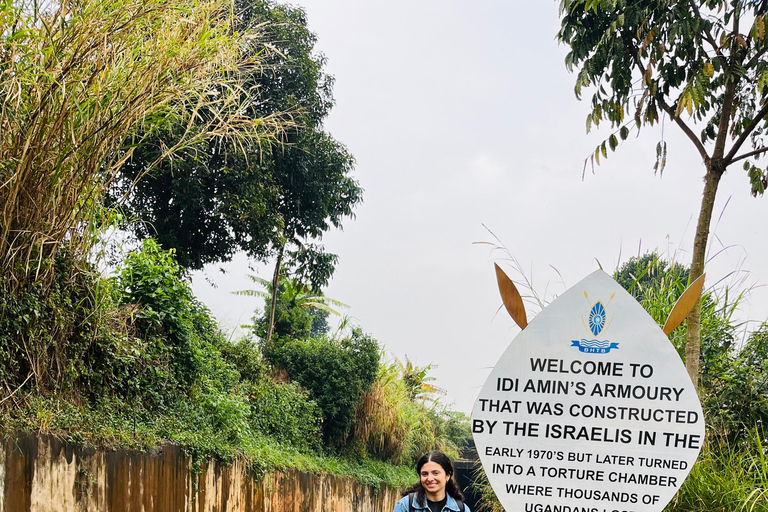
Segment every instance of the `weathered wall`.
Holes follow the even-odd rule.
[[[302,512],[391,512],[399,495],[390,489],[383,488],[377,493],[349,478],[300,473],[294,470],[271,474],[255,483],[239,462],[226,466],[212,462],[198,475],[193,475],[190,461],[177,446],[169,445],[154,453],[96,450],[70,445],[52,436],[43,435],[6,438],[0,450],[0,512]]]

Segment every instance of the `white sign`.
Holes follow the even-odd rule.
[[[704,440],[705,424],[700,402],[681,359],[661,329],[630,294],[604,272],[598,270],[554,300],[514,339],[489,376],[473,409],[471,424],[477,450],[492,487],[507,512],[578,512],[661,511],[679,489],[696,459]]]

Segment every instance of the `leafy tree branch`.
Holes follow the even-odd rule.
[[[592,107],[586,126],[606,120],[614,127],[625,127],[625,113],[633,110],[637,129],[659,122],[659,110],[670,117],[697,149],[705,166],[704,187],[695,236],[690,275],[691,282],[703,273],[713,207],[720,180],[729,166],[737,161],[746,160],[744,165],[753,195],[762,195],[768,185],[768,169],[754,162],[765,152],[768,129],[768,61],[765,57],[768,46],[764,19],[768,6],[763,2],[730,2],[719,0],[652,0],[644,3],[624,0],[560,0],[561,23],[558,39],[571,48],[566,57],[566,68],[578,69],[575,91],[579,98],[584,87],[593,86]],[[701,310],[699,303],[688,316],[687,369],[694,383],[698,383],[700,342],[699,321]],[[593,162],[619,146],[614,134],[594,151]],[[666,141],[657,145],[656,171],[663,171],[666,161]],[[737,156],[748,139],[753,149]],[[749,30],[742,32],[745,19],[751,21]],[[702,124],[701,134],[697,136],[693,128]]]

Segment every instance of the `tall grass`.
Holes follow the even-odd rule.
[[[402,463],[409,449],[407,441],[415,422],[413,418],[409,418],[409,406],[407,389],[396,364],[381,364],[379,368],[377,379],[369,391],[365,393],[355,412],[355,421],[352,437],[360,445],[359,449],[392,461],[396,464]]]
[[[46,263],[64,242],[73,254],[87,252],[104,218],[100,210],[101,195],[132,152],[119,147],[135,127],[147,132],[161,130],[172,122],[204,119],[203,128],[189,129],[179,146],[207,136],[259,138],[276,125],[273,119],[250,119],[240,115],[237,69],[259,66],[259,62],[242,62],[241,44],[252,43],[258,35],[235,36],[231,29],[230,4],[224,0],[146,0],[138,3],[129,0],[50,3],[51,11],[39,11],[37,2],[0,1],[0,269],[8,286],[17,287],[46,273]],[[179,147],[167,147],[167,156]]]
[[[416,461],[422,454],[434,450],[440,450],[454,458],[459,457],[457,444],[463,442],[462,436],[469,438],[468,423],[464,423],[467,433],[456,431],[461,429],[462,419],[452,415],[437,402],[430,400],[423,396],[425,388],[419,387],[421,394],[414,394],[413,386],[409,387],[405,367],[396,362],[390,364],[380,363],[377,379],[356,408],[355,423],[352,433],[352,443],[362,455],[369,455],[398,464],[409,464]]]
[[[665,510],[669,512],[755,512],[768,510],[768,460],[763,442],[757,432],[753,430],[748,445],[731,446],[720,440],[708,443],[679,492]]]

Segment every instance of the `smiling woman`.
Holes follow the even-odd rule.
[[[450,458],[440,451],[431,451],[420,458],[416,465],[416,471],[420,479],[418,483],[414,484],[405,491],[401,500],[397,503],[393,512],[413,512],[419,510],[434,512],[471,512],[463,502],[464,497],[454,479],[454,469]]]

